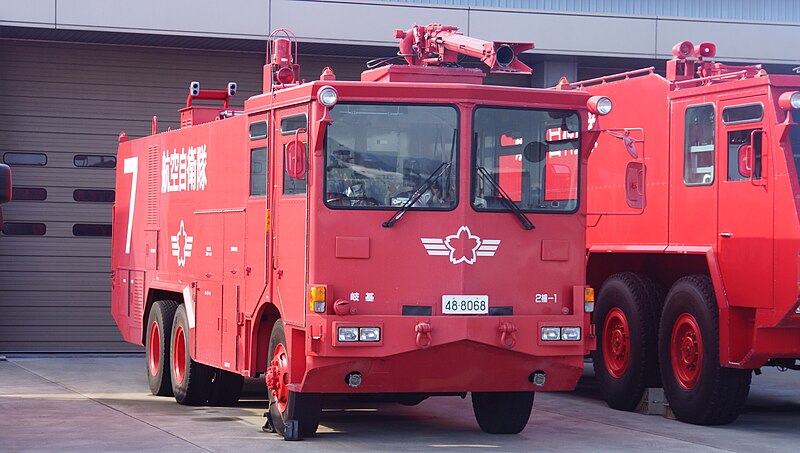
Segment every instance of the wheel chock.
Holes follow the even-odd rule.
[[[301,440],[299,433],[299,424],[297,420],[286,420],[284,427],[284,440],[289,441],[294,441]]]
[[[644,393],[643,397],[636,409],[636,412],[647,415],[659,415],[666,416],[668,405],[662,388],[647,388]]]
[[[273,424],[270,412],[268,411],[263,414],[266,419],[264,426],[262,427],[262,431],[267,432],[275,433],[276,431]]]

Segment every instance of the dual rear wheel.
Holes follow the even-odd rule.
[[[641,274],[626,272],[610,276],[601,288],[594,317],[598,338],[597,350],[592,354],[598,387],[611,408],[630,411],[638,406],[646,388],[663,386],[666,397],[675,416],[680,420],[695,424],[710,425],[731,423],[741,411],[748,395],[751,371],[720,367],[718,309],[710,277],[702,275],[687,276],[675,281],[665,299],[653,280]]]
[[[188,405],[201,405],[207,403],[214,406],[228,406],[236,403],[240,398],[244,376],[207,366],[193,360],[189,353],[189,327],[185,306],[173,300],[160,300],[152,305],[148,318],[145,346],[148,383],[152,394],[158,396],[174,396],[178,403]]]

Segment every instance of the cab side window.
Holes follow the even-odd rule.
[[[715,164],[715,113],[714,106],[710,104],[687,107],[685,114],[685,125],[684,182],[687,186],[704,185],[710,185],[714,182],[715,174],[714,168]]]
[[[762,138],[761,128],[751,127],[746,129],[738,130],[729,130],[743,126],[736,126],[742,124],[759,122],[763,119],[764,113],[763,105],[759,103],[745,104],[725,107],[722,111],[722,123],[729,127],[726,138],[728,163],[727,168],[727,181],[737,181],[761,178]]]
[[[259,148],[251,149],[250,160],[250,196],[266,196],[267,192],[267,147],[261,147]]]

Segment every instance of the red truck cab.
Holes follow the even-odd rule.
[[[414,404],[432,395],[471,395],[480,428],[492,433],[517,433],[527,424],[535,391],[573,390],[583,369],[583,358],[594,345],[589,319],[593,299],[585,284],[585,163],[596,133],[589,129],[590,95],[585,92],[481,86],[481,70],[430,65],[386,66],[365,72],[361,81],[339,81],[329,68],[315,81],[300,81],[295,42],[285,33],[270,40],[271,60],[265,67],[264,92],[245,101],[243,112],[227,112],[228,93],[192,87],[180,129],[120,142],[113,240],[113,314],[126,341],[146,345],[149,382],[154,395],[173,395],[182,404],[225,404],[237,401],[243,376],[264,375],[269,389],[271,426],[286,437],[311,435],[318,429],[322,394],[377,394]],[[488,43],[487,53],[498,52],[491,64],[519,70],[513,44]],[[575,164],[551,179],[546,153],[555,149],[571,153]],[[413,36],[465,37],[440,28]],[[223,108],[197,106],[192,99],[222,100]]]
[[[595,213],[628,211],[621,215],[589,215],[587,279],[600,288],[594,320],[598,335],[598,348],[593,354],[599,387],[611,407],[632,411],[647,387],[663,387],[670,406],[678,419],[697,424],[729,423],[737,417],[747,397],[752,371],[770,365],[796,369],[800,351],[800,201],[800,131],[797,124],[800,101],[800,76],[768,74],[758,66],[730,66],[712,61],[716,48],[708,42],[696,47],[687,41],[674,47],[675,58],[667,64],[666,78],[649,69],[573,84],[592,93],[615,98],[615,110],[602,120],[605,128],[639,127],[646,136],[639,146],[640,178],[646,178],[646,193],[635,190],[640,210],[619,186],[620,172],[632,156],[609,152],[589,167],[589,210]],[[594,152],[600,154],[617,144],[611,136],[603,136]]]

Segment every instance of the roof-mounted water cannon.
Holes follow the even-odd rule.
[[[444,26],[440,24],[431,24],[426,26],[415,25],[407,31],[395,30],[395,37],[401,40],[399,44],[400,50],[399,55],[404,57],[409,65],[428,66],[440,66],[457,63],[461,55],[465,55],[477,58],[489,67],[491,72],[506,72],[530,74],[533,70],[518,59],[519,54],[534,47],[534,43],[490,42],[465,36],[457,32],[458,28],[453,26]]]
[[[272,32],[268,38],[267,49],[267,59],[268,63],[264,66],[263,77],[263,89],[264,93],[300,83],[299,73],[300,67],[296,62],[298,61],[298,45],[296,37],[290,30],[281,28]]]

